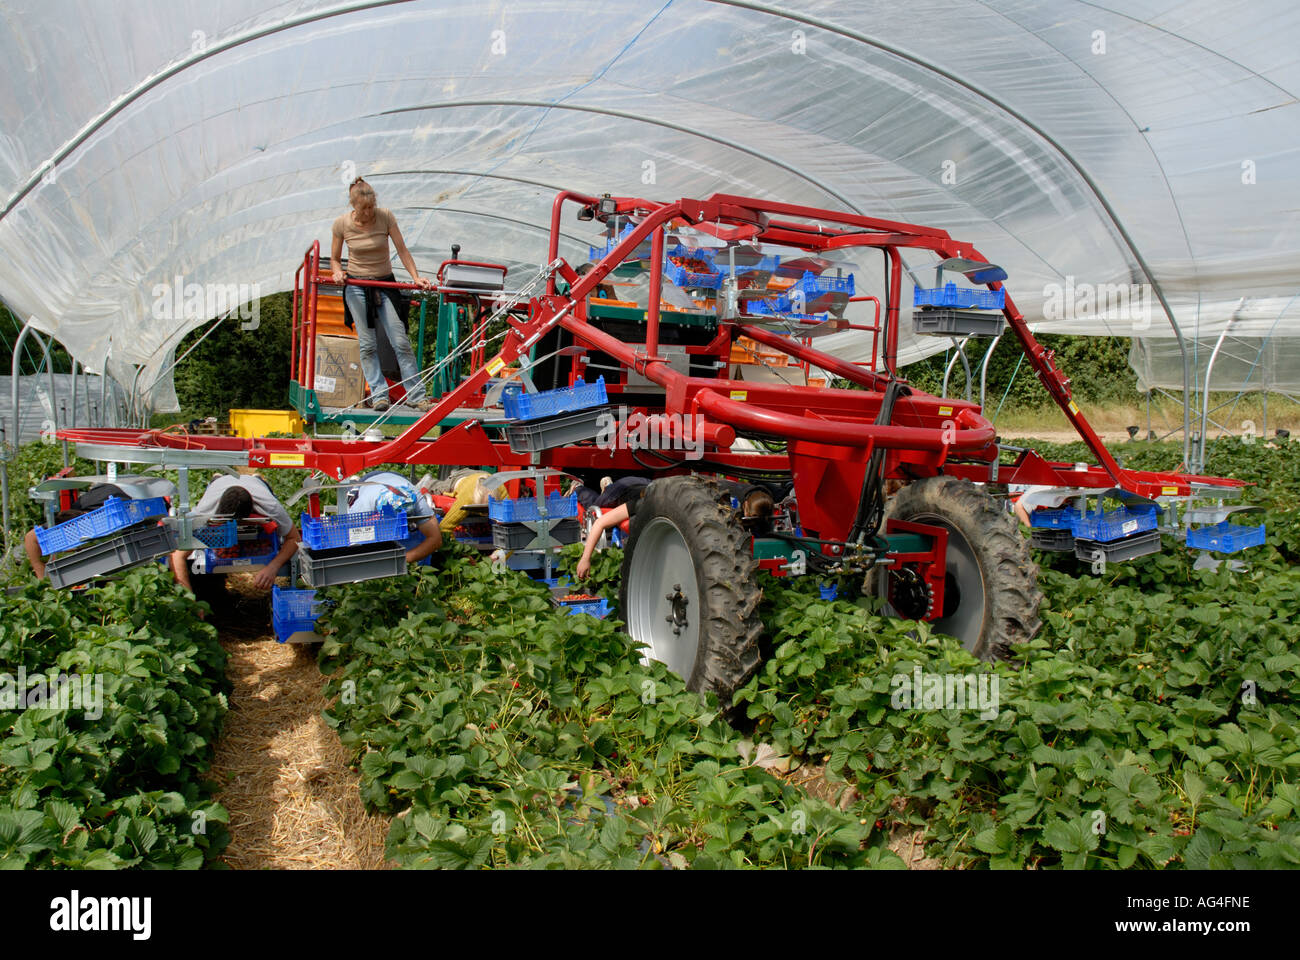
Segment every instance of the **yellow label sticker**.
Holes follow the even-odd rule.
[[[1079,407],[1075,402],[1071,400],[1068,405],[1069,410],[1073,413],[1077,415],[1079,412]]]
[[[304,454],[274,453],[270,453],[270,464],[273,466],[302,466],[306,463]]]
[[[734,390],[730,392],[730,399],[740,401],[745,401],[747,398],[747,391],[739,390]]]
[[[941,416],[950,416],[954,409],[950,406],[942,406],[938,408],[938,414]]]
[[[493,361],[489,363],[487,369],[490,375],[494,375],[505,366],[505,362],[500,357],[496,357]]]
[[[1175,486],[1166,486],[1162,488],[1162,496],[1176,496],[1178,493],[1178,488]]]

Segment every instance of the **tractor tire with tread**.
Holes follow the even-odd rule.
[[[1039,607],[1043,598],[1038,583],[1038,568],[1014,518],[991,497],[968,480],[947,476],[920,479],[904,487],[888,504],[886,518],[938,524],[949,530],[948,558],[956,569],[976,567],[978,574],[967,572],[969,590],[965,596],[955,589],[951,570],[945,586],[945,603],[941,618],[932,622],[936,630],[957,636],[964,648],[980,659],[988,660],[1006,657],[1012,645],[1030,640],[1040,628]],[[885,595],[888,573],[881,578],[880,594]],[[970,605],[983,603],[982,615]]]
[[[623,561],[619,600],[621,614],[630,637],[650,647],[643,654],[662,661],[684,677],[690,690],[714,692],[725,707],[759,667],[762,623],[758,612],[763,590],[758,586],[751,542],[723,489],[714,481],[695,476],[675,476],[658,479],[645,490],[632,521]],[[674,606],[665,591],[680,583],[685,593],[695,598],[698,612],[688,603],[681,606],[698,639],[692,657],[690,643],[669,635]]]

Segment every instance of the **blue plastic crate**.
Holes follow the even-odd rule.
[[[281,543],[278,533],[271,532],[259,536],[254,543],[258,549],[233,557],[218,556],[213,548],[205,549],[205,569],[210,573],[222,568],[235,568],[267,565],[279,551]]]
[[[737,263],[735,267],[735,275],[739,276],[751,272],[775,272],[780,265],[780,257],[775,255],[761,257],[754,263]],[[720,251],[714,254],[713,261],[716,267],[725,274],[730,274],[731,266],[725,251]]]
[[[90,540],[105,536],[150,519],[164,515],[167,511],[166,500],[162,497],[124,500],[110,496],[100,508],[48,528],[34,528],[38,543],[44,555],[79,546]]]
[[[685,287],[709,289],[720,289],[723,279],[723,274],[716,269],[708,273],[692,271],[666,260],[663,269],[663,276],[679,287]]]
[[[540,518],[537,498],[524,498],[500,500],[489,498],[489,519],[500,522],[512,522],[536,520]],[[554,493],[547,496],[546,505],[548,519],[563,519],[577,516],[578,508],[576,493],[566,496]]]
[[[1138,533],[1155,529],[1157,524],[1157,513],[1154,507],[1123,507],[1114,511],[1098,513],[1087,513],[1081,516],[1076,516],[1071,526],[1072,531],[1077,539],[1087,540],[1106,543],[1131,536]]]
[[[506,417],[515,420],[531,420],[584,409],[609,403],[603,374],[593,383],[580,382],[570,387],[556,389],[530,394],[517,389],[507,389],[502,398]]]
[[[193,537],[211,548],[225,548],[234,546],[237,541],[238,523],[233,520],[220,523],[212,523],[195,525],[192,530]]]
[[[826,600],[833,600],[837,599],[838,593],[838,588],[836,584],[819,585],[819,591],[821,599]]]
[[[1072,531],[1075,521],[1081,518],[1080,512],[1071,507],[1039,509],[1029,512],[1030,526],[1035,528],[1068,529]]]
[[[817,276],[807,270],[791,290],[798,288],[802,290],[808,300],[830,293],[843,293],[853,297],[855,291],[855,283],[853,273],[842,277],[824,276]]]
[[[1263,523],[1257,527],[1235,525],[1225,520],[1218,524],[1188,530],[1186,544],[1189,548],[1215,551],[1223,553],[1232,553],[1254,546],[1264,545],[1266,537],[1266,527]]]
[[[407,512],[382,509],[375,512],[351,513],[334,516],[312,517],[302,513],[300,520],[303,540],[310,549],[321,550],[406,539],[408,533]]]
[[[314,620],[318,614],[320,605],[315,599],[317,591],[313,589],[283,589],[274,584],[272,591],[272,615],[285,620]]]
[[[616,237],[607,239],[603,247],[589,246],[589,259],[594,262],[602,259],[607,255],[632,232],[636,225],[629,223]],[[651,239],[648,237],[640,244],[624,259],[628,261],[647,259],[651,253]]]
[[[753,300],[747,301],[746,309],[750,315],[779,316],[796,321],[813,321],[822,322],[828,318],[829,313],[811,314],[794,313],[792,309],[793,305],[791,300],[783,294],[768,300]],[[771,331],[783,335],[788,335],[789,331],[781,330]]]
[[[951,307],[956,308],[1003,309],[1005,305],[1005,290],[993,291],[962,287],[958,287],[955,283],[949,282],[942,288],[914,288],[914,306]]]
[[[605,618],[610,613],[609,601],[603,597],[588,601],[558,601],[560,606],[567,609],[570,615],[586,613],[601,619]]]

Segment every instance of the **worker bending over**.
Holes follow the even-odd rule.
[[[70,507],[58,512],[55,517],[55,524],[62,523],[102,507],[110,497],[126,500],[132,498],[115,484],[97,483],[90,486],[75,496]],[[43,579],[46,574],[46,561],[37,538],[35,528],[25,533],[24,544],[26,555],[37,579]]]
[[[219,476],[210,483],[190,515],[200,522],[215,520],[244,520],[255,512],[274,521],[281,536],[281,545],[277,555],[254,576],[253,584],[262,591],[270,589],[280,568],[291,559],[299,544],[300,535],[287,510],[274,495],[265,481],[254,473],[240,476]],[[194,593],[188,561],[189,550],[176,550],[171,555],[171,566],[176,581]]]
[[[442,535],[434,510],[427,500],[409,480],[394,472],[378,471],[362,477],[359,484],[350,488],[346,494],[348,514],[374,512],[384,508],[406,512],[408,519],[417,521],[417,529],[423,538],[418,544],[406,550],[405,557],[407,563],[418,563],[431,555],[442,546]]]

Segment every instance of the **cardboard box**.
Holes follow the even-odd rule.
[[[359,343],[354,337],[323,336],[317,335],[313,386],[322,407],[348,407],[360,402],[364,396],[365,384],[359,361]]]

